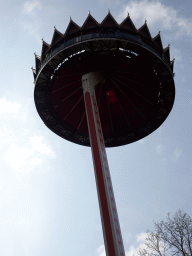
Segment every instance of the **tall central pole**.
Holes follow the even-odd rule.
[[[108,256],[125,256],[122,238],[118,217],[114,196],[110,174],[108,165],[103,136],[97,104],[94,87],[104,79],[99,73],[95,72],[91,72],[82,76],[82,84],[84,93],[84,97],[87,119],[88,126],[89,130],[89,135],[91,146],[94,165],[98,197],[104,238],[106,254]]]

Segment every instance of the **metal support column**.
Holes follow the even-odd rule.
[[[89,131],[89,135],[91,146],[95,173],[97,188],[102,224],[105,245],[106,255],[109,256],[125,256],[124,248],[120,228],[116,206],[114,196],[110,174],[108,165],[103,136],[97,104],[94,87],[104,79],[99,72],[91,72],[82,76],[82,83],[84,94],[85,106],[86,110],[87,120]]]

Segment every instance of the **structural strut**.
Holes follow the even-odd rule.
[[[87,119],[93,159],[97,188],[100,210],[104,238],[106,254],[108,256],[125,256],[122,238],[120,228],[116,206],[114,196],[110,174],[107,159],[105,147],[98,109],[96,100],[95,91],[94,87],[103,80],[103,78],[100,73],[95,72],[91,72],[82,76],[82,81]]]

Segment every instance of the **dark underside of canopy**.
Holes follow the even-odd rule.
[[[67,139],[71,140],[77,143],[82,144],[89,145],[89,137],[81,79],[83,74],[90,72],[101,72],[104,81],[97,85],[95,89],[103,133],[105,141],[108,141],[109,145],[114,146],[125,143],[122,138],[130,135],[128,134],[137,134],[137,131],[143,127],[145,127],[148,122],[151,123],[156,115],[160,83],[152,67],[147,61],[133,54],[116,52],[110,53],[98,52],[93,54],[89,54],[71,61],[66,61],[55,74],[52,80],[50,99],[52,110],[57,119],[66,127],[70,128],[73,132]],[[129,140],[127,139],[126,143],[132,142],[133,138]],[[134,140],[140,138],[136,136]]]

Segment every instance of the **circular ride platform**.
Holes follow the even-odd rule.
[[[139,140],[148,135],[158,128],[165,120],[169,114],[173,106],[175,95],[175,89],[173,77],[173,61],[170,62],[169,47],[163,49],[161,41],[160,34],[152,39],[146,23],[140,29],[136,29],[129,16],[119,25],[109,12],[101,24],[100,24],[89,14],[86,20],[81,28],[71,20],[64,35],[55,29],[51,45],[46,44],[43,40],[41,57],[36,55],[36,69],[34,69],[35,89],[34,97],[37,110],[42,119],[48,128],[61,137],[75,143],[86,146],[90,146],[89,135],[84,102],[82,84],[81,80],[83,75],[90,72],[100,72],[103,78],[102,82],[97,85],[95,89],[105,144],[106,147],[112,147],[124,145]]]

